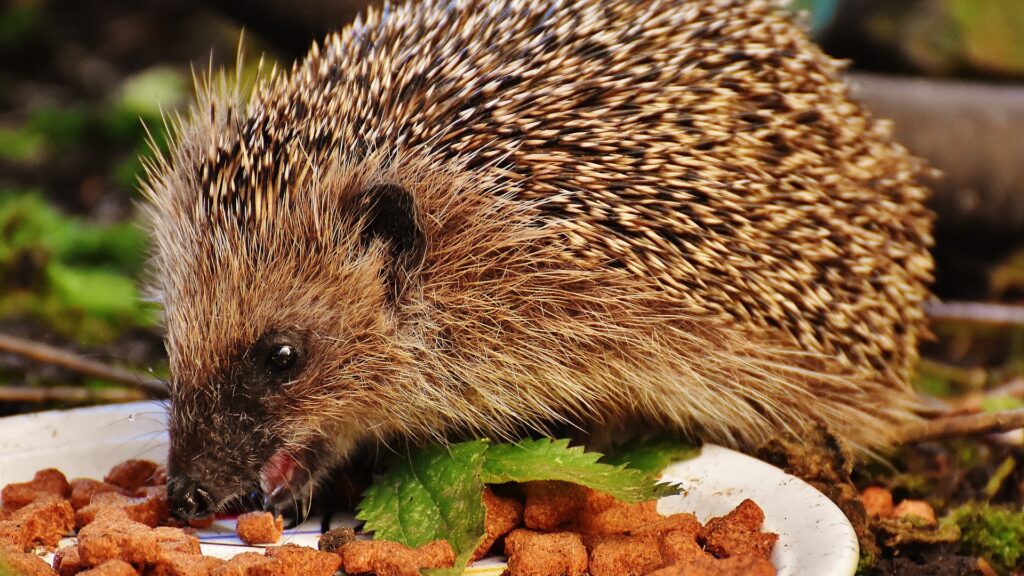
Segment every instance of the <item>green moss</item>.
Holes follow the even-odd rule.
[[[962,553],[984,557],[998,570],[1005,572],[1024,566],[1024,512],[971,501],[953,510],[942,521],[943,525],[958,526],[961,532],[960,549]]]
[[[865,576],[871,574],[875,565],[878,562],[876,556],[862,546],[860,550],[858,563],[855,576]]]

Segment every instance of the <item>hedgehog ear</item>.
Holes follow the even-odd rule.
[[[367,249],[376,239],[388,245],[389,261],[381,273],[387,283],[393,300],[398,300],[422,264],[426,251],[426,238],[419,219],[419,215],[413,196],[403,187],[393,184],[378,184],[365,189],[354,198],[358,218],[362,225],[360,236],[362,245]]]

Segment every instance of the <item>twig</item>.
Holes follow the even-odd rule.
[[[15,402],[38,403],[54,401],[69,403],[112,403],[137,401],[146,399],[150,396],[142,390],[129,388],[91,388],[80,386],[35,387],[23,386],[0,386],[0,402]]]
[[[944,407],[945,413],[951,410],[962,413],[967,412],[973,413],[981,410],[987,399],[1005,397],[1016,399],[1024,399],[1024,377],[1017,377],[1001,385],[981,391],[973,391],[941,403]]]
[[[159,380],[145,376],[95,360],[83,357],[67,350],[25,339],[0,333],[0,351],[13,353],[37,362],[61,366],[69,370],[108,381],[142,389],[157,397],[167,397],[167,387]]]
[[[927,314],[932,321],[958,322],[1006,326],[1007,325],[1019,325],[1024,326],[1024,306],[979,302],[942,302],[935,301],[927,303],[925,307]]]
[[[988,380],[988,374],[982,367],[964,368],[923,357],[918,362],[918,371],[922,374],[931,375],[952,382],[965,389],[974,390],[982,388]]]
[[[1012,409],[998,412],[952,415],[906,425],[896,434],[901,443],[914,443],[929,440],[954,437],[999,433],[1024,428],[1024,409]]]

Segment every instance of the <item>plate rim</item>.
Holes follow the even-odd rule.
[[[827,512],[834,522],[845,535],[845,542],[836,542],[836,548],[842,546],[847,551],[833,576],[849,576],[854,574],[859,560],[859,547],[854,529],[840,509],[822,493],[806,482],[764,461],[726,447],[708,442],[702,446],[700,454],[692,458],[671,463],[661,474],[661,478],[677,480],[682,476],[694,475],[701,464],[726,468],[726,475],[716,472],[719,486],[731,487],[745,497],[751,497],[765,512],[766,526],[774,532],[780,519],[771,498],[750,496],[750,485],[729,473],[728,468],[751,469],[757,471],[761,481],[771,480],[777,484],[783,484]],[[100,426],[113,426],[122,420],[101,421],[106,417],[122,416],[129,423],[133,414],[158,415],[144,425],[166,431],[166,415],[159,415],[160,408],[167,409],[167,401],[146,401],[43,411],[0,418],[0,440],[12,429],[17,433],[11,441],[0,441],[0,460],[15,455],[27,456],[35,452],[51,452],[56,449],[108,441],[99,436],[88,438],[62,436],[42,432],[49,431],[82,417],[97,420],[91,427],[97,435],[102,434]],[[482,576],[505,565],[481,566],[466,573]],[[19,449],[11,449],[11,444],[30,439],[32,443]],[[784,566],[778,566],[780,576],[796,573],[786,571]],[[734,506],[744,499],[732,494]],[[688,491],[684,481],[683,493]]]

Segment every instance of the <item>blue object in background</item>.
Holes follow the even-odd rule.
[[[810,12],[810,23],[812,32],[816,35],[822,33],[830,24],[836,13],[840,0],[793,0],[790,4],[790,9],[795,11],[804,10]]]

